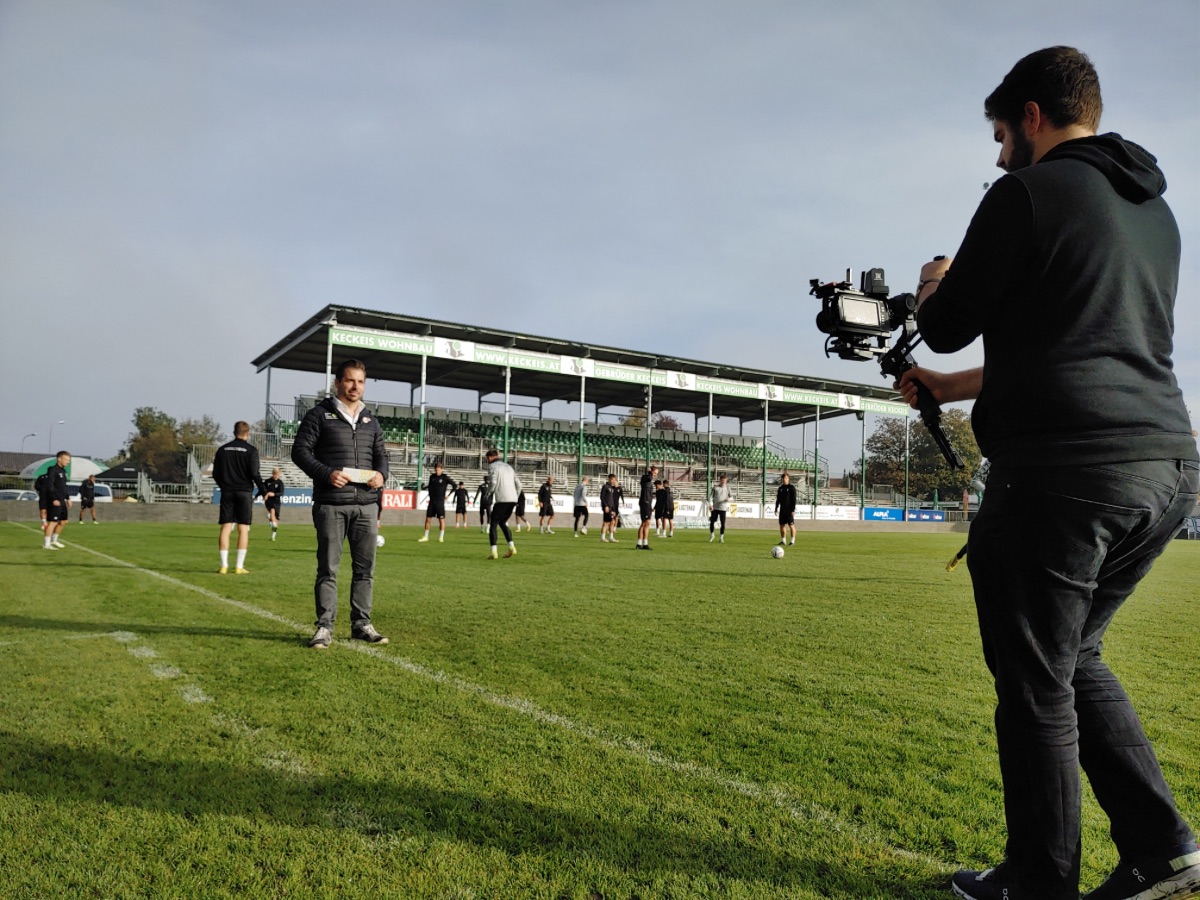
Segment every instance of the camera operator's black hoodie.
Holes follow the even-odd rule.
[[[1046,153],[1037,164],[1001,177],[985,196],[940,287],[922,306],[916,319],[927,344],[936,352],[953,352],[984,336],[983,386],[971,418],[981,450],[993,463],[1008,466],[1072,465],[1153,459],[1197,459],[1197,448],[1181,393],[1172,370],[1173,313],[1180,261],[1180,237],[1174,217],[1162,196],[1167,183],[1152,154],[1112,133],[1063,142]]]

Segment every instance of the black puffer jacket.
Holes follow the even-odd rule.
[[[365,505],[378,503],[379,491],[362,484],[352,483],[337,489],[330,482],[330,476],[336,470],[346,468],[370,469],[380,472],[385,479],[389,472],[383,434],[374,412],[364,406],[359,411],[355,428],[338,412],[335,398],[326,398],[307,412],[298,429],[291,453],[292,461],[313,479],[314,502],[341,505],[357,504]]]

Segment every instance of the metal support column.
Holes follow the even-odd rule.
[[[509,455],[510,438],[511,402],[511,367],[506,365],[505,370],[504,423],[502,457],[505,462],[511,462]]]
[[[270,395],[271,397],[271,375],[272,369],[269,365],[266,369],[266,392],[264,416],[263,419],[265,427],[270,428],[271,410]]]
[[[651,463],[651,426],[653,385],[647,385],[646,389],[646,417],[645,421],[646,435],[646,467],[648,468]]]
[[[707,431],[707,454],[706,477],[706,499],[711,497],[712,481],[712,442],[713,430],[712,426],[713,410],[713,394],[709,393],[709,401],[708,416],[706,421]]]
[[[865,520],[865,493],[866,471],[865,449],[866,433],[866,415],[864,411],[860,414],[862,425],[860,453],[860,518]]]
[[[577,466],[577,479],[581,480],[583,476],[583,461],[585,445],[585,409],[586,387],[586,376],[581,374],[580,399],[579,428],[578,459]]]
[[[426,392],[427,370],[427,357],[422,353],[421,360],[420,403],[417,469],[416,478],[418,491],[421,489],[426,425]]]
[[[763,423],[762,473],[762,505],[761,509],[765,511],[767,493],[766,488],[767,456],[769,412],[769,400],[764,398],[763,403],[764,414]]]
[[[904,518],[907,523],[908,520],[909,506],[909,490],[910,436],[911,417],[906,414],[905,421],[905,439],[904,462]]]
[[[819,497],[819,447],[820,407],[817,405],[814,423],[814,461],[812,512],[811,517],[814,521],[817,517],[817,508]]]

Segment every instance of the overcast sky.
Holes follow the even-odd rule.
[[[1000,175],[982,101],[1019,57],[1041,47],[1067,42],[1089,52],[1099,72],[1106,105],[1101,130],[1117,131],[1158,155],[1184,242],[1175,367],[1194,419],[1200,417],[1200,6],[1195,0],[1064,0],[1004,3],[631,0],[533,2],[389,0],[0,0],[0,384],[0,450],[47,450],[51,423],[54,445],[85,455],[112,457],[127,440],[134,408],[153,405],[178,418],[212,415],[229,432],[234,420],[261,418],[267,385],[249,361],[330,302],[673,355],[882,385],[877,366],[824,359],[807,280],[882,265],[894,292],[912,289],[921,263],[938,253],[953,253],[987,183]],[[835,472],[857,457],[858,425],[850,420],[822,429]],[[271,385],[276,403],[319,389],[321,378],[275,372]],[[975,346],[949,359],[918,352],[919,362],[947,369],[979,364]],[[369,400],[407,401],[403,386],[371,382]],[[796,429],[771,436],[798,447]]]

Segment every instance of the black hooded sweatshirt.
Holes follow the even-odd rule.
[[[1174,218],[1162,195],[1167,183],[1152,154],[1112,133],[1063,142],[1050,150],[1036,164],[999,179],[982,200],[946,277],[916,315],[920,332],[934,352],[953,352],[984,336],[983,385],[971,417],[981,451],[992,463],[1007,466],[1059,466],[1156,459],[1198,459],[1186,406],[1172,370],[1173,316],[1180,261],[1180,235]]]

